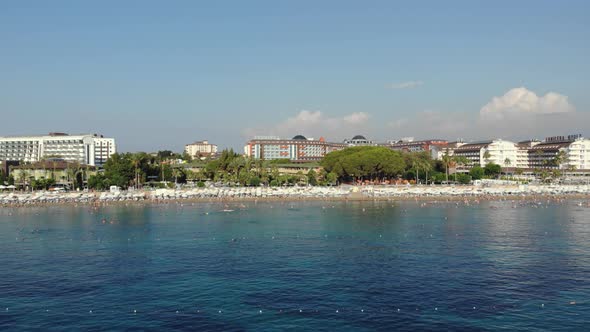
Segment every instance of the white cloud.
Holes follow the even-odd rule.
[[[388,122],[388,127],[395,129],[400,129],[407,125],[408,125],[409,121],[407,118],[401,118],[396,120]]]
[[[424,82],[422,81],[409,81],[405,82],[393,84],[390,87],[393,89],[408,89],[417,87],[424,84]]]
[[[369,114],[364,112],[356,112],[351,114],[344,117],[343,116],[343,121],[345,122],[353,125],[366,123],[369,118]]]
[[[568,102],[568,97],[554,92],[550,92],[545,95],[540,97],[535,93],[523,87],[519,87],[510,90],[500,97],[495,97],[480,109],[480,118],[488,120],[499,120],[514,116],[536,115],[558,113],[567,113],[575,111],[575,107]]]
[[[336,116],[317,111],[303,110],[275,124],[269,124],[243,131],[244,138],[249,139],[257,135],[275,135],[288,138],[301,134],[307,137],[318,138],[322,136],[331,141],[338,141],[359,134],[376,141],[382,141],[410,136],[419,139],[435,138],[453,140],[461,138],[467,141],[486,139],[501,138],[515,141],[534,138],[541,139],[547,136],[562,135],[573,133],[589,134],[590,112],[577,112],[566,96],[553,92],[540,96],[524,88],[514,88],[502,96],[493,98],[479,110],[477,108],[470,111],[458,110],[444,110],[432,109],[415,112],[406,112],[395,118],[376,118],[375,114],[357,112]]]
[[[407,136],[413,136],[417,138],[440,138],[452,140],[459,138],[470,140],[501,138],[515,140],[536,138],[541,139],[547,136],[562,135],[572,133],[587,133],[590,116],[589,112],[576,112],[575,106],[570,103],[567,96],[552,92],[539,96],[523,87],[512,89],[500,97],[495,97],[477,112],[462,112],[452,111],[442,112],[427,110],[416,113],[410,117],[401,117],[388,123],[389,138],[397,138]]]
[[[258,135],[275,135],[287,138],[291,137],[297,134],[316,138],[329,136],[332,140],[346,138],[351,135],[357,134],[365,131],[370,115],[364,112],[356,112],[341,116],[329,116],[320,111],[315,111],[303,110],[294,116],[288,118],[284,121],[272,126],[265,128],[248,128],[242,133],[248,138]]]

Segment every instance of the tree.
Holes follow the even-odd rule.
[[[462,184],[469,184],[471,181],[471,176],[467,174],[457,174],[456,177],[456,181]]]
[[[307,183],[310,185],[315,186],[318,184],[317,173],[312,169],[311,168],[307,174]]]
[[[433,170],[432,162],[429,158],[428,160],[423,160],[421,166],[422,169],[425,173],[425,184],[428,184],[428,173]]]
[[[336,173],[332,172],[331,172],[326,175],[326,179],[327,183],[331,185],[335,185],[337,181],[338,177]]]
[[[255,176],[252,176],[249,180],[249,185],[252,186],[256,186],[254,187],[260,186],[261,181],[259,177]]]
[[[561,168],[562,165],[565,164],[569,162],[569,158],[568,160],[567,155],[563,150],[560,150],[554,158],[553,157],[552,164],[558,168]]]
[[[486,150],[483,155],[484,160],[486,163],[487,165],[489,162],[489,158],[490,160],[492,156],[491,153],[487,150]]]
[[[135,188],[140,188],[141,186],[141,180],[140,173],[143,165],[147,160],[147,154],[142,152],[138,152],[140,153],[135,153],[130,156],[130,158],[134,168],[134,180],[133,180]]]
[[[505,158],[504,163],[508,168],[511,164],[511,160],[509,158]]]
[[[406,165],[400,152],[385,147],[369,146],[357,146],[329,153],[325,156],[321,163],[328,173],[332,172],[336,174],[339,179],[348,180],[357,178],[362,181],[366,179],[373,180],[388,177],[395,177],[403,173]]]
[[[489,176],[490,177],[495,177],[502,173],[500,172],[502,171],[501,166],[491,162],[485,165],[484,171],[485,175]]]
[[[471,176],[473,180],[477,180],[482,179],[485,174],[485,172],[484,170],[481,166],[477,165],[476,165],[470,170],[469,175]]]
[[[172,151],[168,150],[157,151],[157,157],[160,161],[172,158],[174,155],[174,153]]]
[[[104,165],[104,175],[110,184],[118,186],[122,188],[127,188],[134,176],[134,169],[130,154],[123,154],[115,153],[110,157]]]
[[[189,152],[184,151],[181,158],[185,161],[187,162],[191,162],[193,159],[193,157],[189,154],[187,153]]]
[[[453,158],[446,152],[442,157],[442,162],[444,166],[446,176],[446,180],[448,183],[449,173],[449,169],[453,161]]]
[[[108,180],[103,173],[98,173],[95,175],[93,175],[88,178],[88,186],[90,189],[103,190],[107,189],[111,186]]]
[[[466,157],[462,156],[454,156],[452,159],[452,161],[457,165],[467,166],[470,162]],[[455,181],[459,181],[457,179],[457,172],[455,172]]]

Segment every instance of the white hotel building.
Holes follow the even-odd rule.
[[[93,134],[70,135],[63,133],[51,133],[44,136],[29,136],[7,137],[0,137],[0,162],[8,161],[37,162],[45,158],[53,157],[92,166],[102,166],[110,156],[116,152],[115,138],[105,138],[99,135]]]
[[[185,152],[192,157],[196,157],[200,155],[207,155],[205,156],[213,155],[217,153],[218,149],[217,145],[211,144],[206,140],[202,141],[197,141],[193,143],[185,145]]]
[[[504,167],[517,167],[518,157],[518,148],[515,143],[498,139],[492,141],[464,144],[454,150],[454,156],[465,157],[473,165],[478,165],[483,167],[488,163],[494,163]]]

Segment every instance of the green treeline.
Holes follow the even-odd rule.
[[[459,165],[472,166],[463,158],[456,158],[446,155],[440,160],[433,160],[428,152],[398,152],[385,147],[364,146],[352,147],[330,153],[318,164],[297,164],[284,160],[268,161],[250,158],[236,153],[232,150],[224,150],[217,159],[190,162],[190,158],[185,155],[175,154],[169,151],[162,151],[155,155],[143,153],[116,153],[104,164],[104,170],[88,178],[88,187],[95,189],[107,189],[111,184],[124,188],[149,184],[163,187],[163,182],[168,182],[172,187],[176,183],[196,182],[200,186],[209,181],[231,186],[327,185],[335,185],[339,183],[365,182],[378,183],[406,180],[411,183],[440,183],[446,181],[465,183],[486,177],[495,177],[502,171],[498,165],[490,164],[485,167],[473,166],[469,174],[459,173],[450,174],[449,170]],[[170,159],[185,159],[189,164],[172,165]],[[281,172],[280,169],[299,169],[297,172]],[[193,172],[190,168],[199,170]]]

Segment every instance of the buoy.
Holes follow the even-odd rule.
[[[262,310],[259,310],[259,313],[262,313]]]
[[[134,313],[137,313],[137,310],[134,309]]]
[[[439,308],[435,308],[435,311],[439,310],[437,309]]]
[[[397,312],[400,312],[400,309],[398,307]]]
[[[361,312],[364,312],[364,309],[361,309]]]
[[[336,313],[340,312],[338,311],[340,310],[336,310]]]
[[[88,312],[92,314],[94,312],[91,310]]]
[[[541,307],[544,307],[544,304],[541,304]]]
[[[301,313],[302,311],[300,308],[299,312]]]

